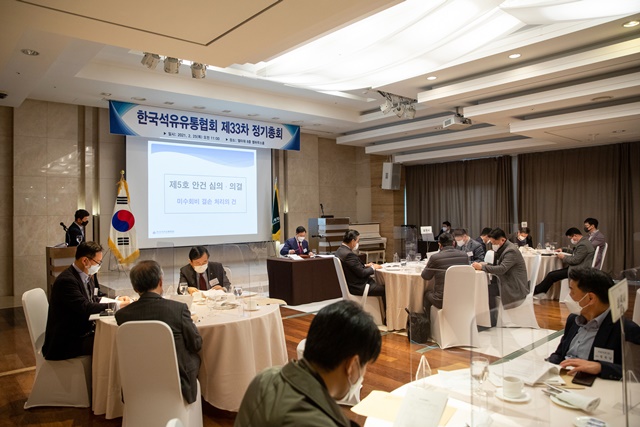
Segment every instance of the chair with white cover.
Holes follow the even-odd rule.
[[[383,305],[381,297],[374,297],[368,298],[369,284],[366,285],[362,296],[351,294],[348,287],[342,266],[341,261],[338,257],[333,257],[334,264],[343,299],[358,302],[363,308],[367,312],[372,316],[375,323],[380,326],[384,324],[383,319]]]
[[[632,319],[633,322],[640,325],[640,289],[638,289],[636,293],[636,295],[633,312]]]
[[[608,243],[605,243],[602,247],[600,246],[596,247],[592,263],[592,268],[596,268],[600,270],[601,270],[603,265],[604,265],[604,262],[608,247]],[[602,248],[602,257],[599,265],[596,265],[599,254],[599,253]]]
[[[445,276],[443,302],[442,309],[431,306],[430,316],[432,337],[442,349],[453,347],[466,346],[475,347],[478,343],[478,335],[476,318],[475,299],[476,292],[475,279],[475,271],[472,266],[460,265],[448,267]]]
[[[488,264],[493,264],[495,255],[495,251],[491,250],[486,251],[484,261],[484,262]]]
[[[232,278],[232,273],[230,267],[226,266],[223,266],[223,268],[227,277],[227,278],[229,281],[229,282],[233,283]]]
[[[534,309],[533,296],[542,257],[541,254],[537,254],[532,265],[532,275],[529,284],[529,291],[523,302],[519,306],[505,310],[501,302],[498,305],[498,314],[497,327],[515,327],[539,329]]]
[[[53,361],[45,360],[42,351],[45,334],[49,304],[44,290],[40,288],[35,288],[24,293],[22,297],[22,303],[36,361],[36,371],[32,390],[24,406],[25,409],[42,406],[89,407],[91,403],[91,356],[82,356],[65,360]]]
[[[166,425],[170,420],[177,418],[187,427],[203,427],[200,383],[197,384],[197,400],[189,405],[182,396],[173,332],[166,323],[159,321],[133,321],[125,323],[118,327],[116,342],[119,369],[124,403],[123,426]]]
[[[166,427],[183,427],[183,425],[179,418],[175,418],[170,420],[169,420],[166,425]]]

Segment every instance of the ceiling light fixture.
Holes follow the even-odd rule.
[[[414,105],[418,100],[407,98],[402,96],[389,93],[388,92],[379,91],[377,92],[386,99],[380,107],[383,114],[387,114],[391,111],[396,114],[398,118],[414,119],[416,111]]]
[[[427,79],[428,80],[432,81],[437,79],[437,76],[428,76]]]
[[[156,68],[160,60],[160,56],[156,54],[145,52],[143,57],[141,61],[141,64],[148,68],[152,70]]]
[[[640,21],[634,20],[633,21],[629,21],[623,24],[623,27],[626,28],[631,28],[640,25]]]
[[[190,69],[191,67],[192,78],[197,79],[202,79],[206,77],[206,65],[199,63],[193,62],[195,63],[192,63]]]
[[[195,106],[192,108],[202,110],[207,108],[204,106]]]
[[[180,59],[172,57],[166,57],[164,60],[164,69],[165,73],[176,74],[178,74],[181,61]]]
[[[511,54],[507,57],[511,59],[516,59],[521,57],[521,54],[517,53],[513,53],[515,54]]]
[[[130,99],[134,100],[139,101],[146,101],[146,98],[142,97],[133,97]]]
[[[28,56],[38,56],[39,54],[39,52],[35,50],[31,49],[21,49],[21,53],[22,53]]]

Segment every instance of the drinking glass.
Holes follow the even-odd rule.
[[[407,260],[403,258],[403,259],[400,260],[400,264],[402,269],[405,269],[407,265]]]
[[[420,253],[416,253],[415,257],[415,261],[419,263],[421,260],[421,255]]]
[[[236,297],[240,297],[242,294],[242,288],[239,286],[235,286],[233,292]]]
[[[489,367],[489,362],[487,358],[483,357],[473,357],[471,361],[471,366],[470,370],[474,383],[474,393],[481,397],[487,394],[482,388],[483,382],[487,379],[489,372],[488,365]]]
[[[179,291],[179,294],[185,295],[187,292],[188,284],[185,282],[180,282],[178,287]]]

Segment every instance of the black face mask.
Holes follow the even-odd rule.
[[[584,231],[587,233],[589,233],[589,229],[586,227],[584,227]]]
[[[89,222],[88,221],[84,221],[80,224],[85,227],[87,226]]]

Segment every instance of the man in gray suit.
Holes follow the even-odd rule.
[[[605,236],[598,228],[599,223],[597,219],[593,218],[588,218],[584,220],[584,231],[588,234],[588,238],[591,243],[595,249],[600,248],[597,257],[594,267],[598,269],[602,269],[602,264],[603,252],[605,248],[606,242]]]
[[[163,298],[163,272],[157,261],[147,260],[139,263],[131,269],[130,276],[133,288],[140,296],[139,300],[116,312],[115,317],[118,325],[131,321],[156,320],[166,323],[171,329],[174,337],[182,394],[187,403],[193,403],[197,398],[197,377],[200,365],[200,358],[198,354],[202,346],[202,340],[192,319],[187,305],[181,302]]]
[[[425,314],[429,315],[430,309],[432,305],[436,306],[438,309],[442,309],[444,289],[445,275],[447,268],[453,265],[469,265],[469,258],[466,252],[454,249],[453,244],[454,239],[452,235],[448,233],[441,233],[438,239],[438,243],[440,251],[429,258],[426,266],[421,274],[423,279],[429,281],[433,279],[433,282],[429,284],[428,288],[425,292],[423,301]]]
[[[495,252],[494,261],[493,265],[483,262],[481,263],[475,262],[471,265],[477,270],[481,270],[494,275],[494,280],[489,286],[489,301],[491,317],[491,324],[495,325],[497,321],[497,302],[496,298],[500,296],[502,305],[506,309],[514,308],[520,306],[525,299],[529,291],[529,285],[525,261],[517,246],[507,239],[505,232],[499,228],[495,228],[489,233],[489,237],[492,247]]]
[[[592,244],[587,237],[583,236],[577,228],[573,227],[566,231],[566,235],[570,240],[572,245],[574,246],[572,250],[568,250],[569,253],[565,253],[558,249],[557,257],[563,260],[566,267],[549,272],[541,282],[535,287],[534,294],[546,293],[555,282],[568,278],[568,272],[570,267],[591,267],[593,260],[595,250]]]

